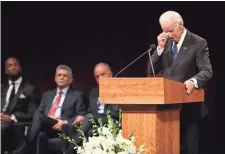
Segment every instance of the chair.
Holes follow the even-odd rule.
[[[69,143],[65,140],[59,137],[49,138],[48,137],[46,133],[47,132],[40,132],[37,138],[37,145],[36,154],[42,154],[47,153],[54,152],[54,154],[59,153],[61,154],[62,153],[68,148]],[[66,124],[63,128],[65,133],[65,135],[69,134],[67,133],[68,127]]]
[[[22,145],[25,138],[26,137],[30,127],[32,123],[30,122],[17,122],[19,123],[14,123],[13,126],[14,128],[14,132],[15,138],[17,140],[13,140],[15,147],[12,149],[14,150]]]
[[[9,137],[7,141],[6,142],[8,143],[4,143],[4,146],[8,146],[6,147],[6,151],[3,152],[6,153],[7,153],[16,149],[21,146],[23,142],[25,137],[26,137],[28,131],[31,124],[31,122],[16,122],[18,123],[13,123],[12,129],[10,129],[8,133],[10,133],[13,135],[9,136]]]

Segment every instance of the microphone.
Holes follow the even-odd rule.
[[[155,73],[153,65],[151,56],[150,51],[148,53],[151,67],[154,78],[155,77]],[[155,50],[156,46],[157,45],[152,44],[150,48],[153,47],[154,47]]]
[[[127,68],[135,62],[140,58],[147,53],[149,53],[149,57],[150,56],[150,52],[156,48],[156,45],[152,44],[148,50],[138,57],[125,67],[117,73],[114,77],[115,78],[116,77]]]

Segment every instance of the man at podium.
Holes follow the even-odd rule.
[[[184,27],[184,22],[182,18],[179,13],[172,11],[167,11],[160,16],[159,21],[161,27],[163,32],[157,36],[158,45],[152,56],[152,63],[153,67],[150,66],[150,72],[153,76],[162,70],[163,77],[184,83],[188,94],[190,94],[194,88],[203,88],[206,83],[211,79],[213,73],[212,68],[209,57],[209,50],[207,45],[207,41],[203,38],[195,34],[191,33],[188,29]],[[207,115],[207,109],[204,103],[186,103],[182,105],[181,112],[181,154],[198,154],[199,129],[199,121]]]

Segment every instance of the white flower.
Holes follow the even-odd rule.
[[[108,136],[108,137],[112,135],[112,134],[109,128],[105,127],[102,127],[102,133],[101,131],[102,135]]]
[[[122,130],[116,127],[115,123],[113,121],[110,117],[107,116],[109,123],[110,124],[106,125],[98,124],[101,126],[94,125],[94,128],[97,128],[97,134],[99,134],[99,136],[97,136],[89,137],[87,142],[83,142],[83,145],[81,146],[76,145],[77,153],[80,154],[140,154],[145,150],[144,146],[140,146],[138,149],[135,145],[135,137],[134,135],[129,139],[124,138],[123,135]]]
[[[130,154],[127,152],[120,152],[117,154]]]
[[[86,143],[86,145],[94,147],[100,147],[101,143],[104,142],[105,138],[106,137],[102,136],[94,137],[96,136],[89,138],[89,142]]]
[[[93,150],[92,154],[105,154],[103,150],[99,148],[97,148]]]
[[[114,146],[114,141],[113,140],[109,138],[110,139],[105,139],[104,142],[101,143],[101,144],[103,148],[104,149],[108,149],[112,147],[113,144]]]

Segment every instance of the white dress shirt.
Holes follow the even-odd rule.
[[[2,110],[3,111],[5,111],[7,108],[9,104],[9,100],[13,87],[12,81],[10,80],[8,80],[9,86],[6,96],[6,100],[4,101],[6,101],[4,106]],[[22,77],[19,77],[15,82],[14,80],[15,88],[15,96],[17,94],[19,87],[22,82]]]
[[[104,106],[105,108],[104,104],[101,104],[99,100],[99,97],[97,102],[98,108],[98,112],[99,114],[103,114],[104,112]]]

